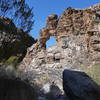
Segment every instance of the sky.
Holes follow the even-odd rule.
[[[57,14],[59,17],[65,9],[69,7],[76,8],[85,8],[97,3],[100,3],[100,0],[26,0],[26,1],[30,7],[33,7],[34,17],[35,23],[34,23],[32,31],[30,32],[30,36],[31,35],[35,38],[39,38],[39,30],[43,28],[44,26],[45,28],[46,22],[47,17],[51,14]],[[49,40],[48,43],[48,47],[50,46],[56,42],[54,38],[51,38],[50,42]]]

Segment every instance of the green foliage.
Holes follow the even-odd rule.
[[[100,64],[97,64],[93,66],[88,68],[86,72],[87,72],[87,73],[96,83],[100,84]]]
[[[29,32],[32,28],[33,22],[34,24],[33,15],[33,11],[32,13],[33,8],[30,8],[25,2],[25,0],[0,0],[0,16],[7,17],[11,19],[12,19],[12,20],[17,27],[24,30],[24,31]]]
[[[8,64],[12,64],[11,65],[17,66],[18,62],[18,56],[12,56],[10,57],[6,60],[7,65]]]
[[[17,58],[17,56],[12,56],[8,58],[7,61],[9,63],[13,63]]]
[[[96,24],[100,23],[100,20],[94,20],[93,23],[98,23]]]
[[[81,65],[79,69],[82,70],[88,74],[86,75],[88,75],[98,84],[100,84],[100,64],[96,64],[92,66],[87,67],[89,66],[87,66]]]

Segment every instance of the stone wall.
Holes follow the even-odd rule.
[[[89,66],[90,67],[95,64],[96,64],[100,63],[100,17],[100,13],[99,8],[100,10],[100,4],[98,4],[91,7],[84,9],[77,9],[67,8],[59,18],[58,18],[56,14],[53,14],[48,17],[46,27],[43,28],[40,32],[40,38],[37,43],[31,46],[27,51],[27,53],[25,57],[21,63],[19,67],[19,70],[28,74],[32,81],[34,80],[38,83],[41,84],[49,82],[50,83],[54,82],[61,86],[62,77],[61,74],[63,70],[67,68],[67,69],[82,70],[80,66],[84,66],[84,69]],[[57,43],[56,45],[49,48],[46,48],[46,42],[50,37],[51,36],[55,36]]]

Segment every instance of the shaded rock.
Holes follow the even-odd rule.
[[[44,97],[41,97],[41,96],[36,99],[38,100],[49,100]]]
[[[36,97],[36,93],[34,87],[36,86],[31,85],[28,81],[24,80],[23,81],[20,76],[20,79],[17,74],[18,73],[13,70],[15,69],[11,70],[13,69],[10,69],[2,67],[0,67],[0,100],[34,100]]]
[[[16,74],[13,69],[3,68],[5,67],[0,67],[0,100],[34,100],[35,96],[36,98],[36,93],[34,89],[29,83],[25,81],[20,78],[16,77],[18,76],[14,74]]]
[[[25,55],[27,51],[27,48],[31,46],[32,44],[36,43],[36,40],[33,38],[28,34],[22,30],[18,29],[17,28],[12,21],[13,20],[11,20],[8,18],[4,17],[0,17],[0,63],[2,62],[6,62],[6,60],[8,64],[8,62],[11,63],[15,63],[11,61],[13,60],[11,59],[16,60],[14,59],[12,58],[18,58],[17,61],[19,61],[20,62],[23,58]]]
[[[67,96],[63,95],[58,95],[60,96],[56,99],[59,100],[69,100],[69,98]]]
[[[74,71],[68,70],[64,70],[63,75],[63,88],[66,94],[69,98],[71,100],[100,100],[100,86],[99,86],[87,75],[83,72]]]
[[[34,90],[31,86],[23,81],[16,79],[10,79],[4,78],[0,78],[0,100],[34,100],[35,97]]]
[[[45,94],[48,99],[54,99],[54,100],[58,98],[60,94],[61,95],[62,94],[61,89],[60,91],[59,87],[54,84],[50,85],[49,89],[50,88],[49,92],[48,92]]]

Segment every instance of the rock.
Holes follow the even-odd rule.
[[[19,63],[23,58],[25,55],[27,51],[27,48],[31,46],[32,46],[32,44],[36,43],[36,40],[33,38],[28,34],[23,31],[24,30],[17,29],[13,22],[8,18],[4,17],[0,17],[0,62],[11,63],[10,61],[15,57],[15,58],[19,58],[17,60]],[[14,63],[13,61],[12,63]]]
[[[25,75],[24,80],[23,81],[22,77],[19,77],[18,72],[14,69],[11,68],[9,69],[5,67],[0,67],[0,100],[36,100],[37,94],[37,93],[36,89],[38,88],[35,84],[33,85],[29,83],[26,77]]]
[[[50,87],[50,90],[48,94],[50,95],[47,97],[51,98],[49,97],[56,98],[63,93],[61,91],[59,88],[59,87],[54,84],[53,83]]]
[[[19,80],[9,79],[4,79],[0,78],[0,100],[34,100],[35,96],[35,94],[33,93],[35,93],[33,88],[29,85],[24,82]]]
[[[15,70],[4,68],[5,67],[0,67],[0,100],[31,100],[35,99],[36,95],[36,93],[33,87],[27,82],[23,80],[17,76],[16,72],[13,71]]]
[[[67,100],[67,97],[61,97],[61,98],[57,95],[60,95],[59,90],[62,90],[62,73],[64,69],[70,69],[83,71],[87,71],[88,68],[92,68],[92,66],[97,66],[97,68],[94,67],[90,74],[97,80],[96,82],[98,82],[99,76],[100,76],[99,72],[100,62],[100,4],[98,4],[85,9],[74,9],[69,7],[69,8],[65,10],[61,16],[59,17],[55,14],[48,16],[46,26],[42,29],[40,31],[40,38],[37,40],[34,39],[22,30],[16,28],[16,27],[13,23],[9,18],[4,18],[0,17],[0,68],[1,66],[5,68],[7,65],[8,74],[14,70],[18,70],[19,77],[23,80],[27,78],[28,81],[32,84],[36,84],[40,86],[45,86],[42,84],[49,84],[49,86],[45,87],[44,91],[46,90],[50,91],[47,97],[55,97],[53,98],[45,98],[45,96],[36,99],[49,99],[54,100],[58,99]],[[76,99],[77,100],[90,100],[88,99],[95,100],[92,96],[96,96],[97,100],[98,100],[96,86],[97,86],[88,76],[83,73],[80,74],[82,75],[78,74],[72,74],[72,79],[69,79],[70,75],[67,77],[69,81],[67,82],[71,83],[67,85],[71,85],[71,89],[73,89],[77,92],[72,91],[67,93],[70,99],[70,95],[72,95],[72,100],[74,100],[74,95]],[[49,48],[46,48],[46,42],[51,38],[49,37],[54,36],[57,42],[56,45],[53,46]],[[55,87],[52,88],[52,83],[55,83]],[[18,65],[17,68],[12,65],[13,64]],[[85,90],[89,95],[89,96],[84,92]],[[77,90],[77,88],[81,88],[83,89]],[[20,64],[17,62],[21,61],[21,63]],[[11,66],[8,66],[8,62]],[[90,86],[87,86],[89,82]],[[96,91],[94,95],[93,91]],[[89,89],[89,93],[88,91],[87,89]],[[66,85],[66,81],[65,84],[63,85]],[[73,70],[72,73],[74,73]],[[77,77],[74,76],[76,75]]]
[[[69,98],[68,97],[64,95],[60,95],[57,99],[58,100],[69,100]]]
[[[45,83],[41,90],[41,92],[42,90],[44,94],[51,92],[50,91],[50,84],[48,82],[46,85]]]
[[[99,86],[87,75],[83,72],[75,71],[68,70],[64,70],[63,75],[63,88],[66,94],[69,98],[71,100],[100,100],[100,86]]]
[[[70,8],[66,9],[60,17],[57,17],[57,15],[51,15],[47,18],[47,22],[46,26],[42,29],[40,31],[40,37],[37,42],[37,43],[28,48],[27,53],[23,60],[20,64],[18,69],[22,72],[20,73],[27,73],[29,74],[25,76],[29,76],[32,77],[30,81],[34,81],[32,79],[36,80],[37,83],[45,84],[48,83],[52,84],[53,80],[58,86],[59,83],[62,88],[62,73],[65,68],[70,69],[77,70],[86,71],[88,67],[95,66],[96,66],[96,64],[99,64],[100,67],[100,42],[100,31],[98,27],[100,23],[99,20],[97,23],[97,16],[98,4],[97,7],[95,5],[95,9],[91,7],[92,8],[80,9],[76,9]],[[57,42],[55,45],[48,48],[46,48],[46,43],[50,36],[55,36],[55,38]],[[94,73],[93,75],[96,75],[96,74]],[[96,76],[100,76],[100,75],[98,75]]]
[[[37,99],[38,100],[49,100],[44,97],[39,96]]]
[[[49,16],[48,17],[49,22],[51,20],[57,19],[59,17],[55,14],[52,14]]]
[[[58,20],[58,16],[55,14],[53,14],[49,16],[48,15],[46,27],[44,27],[44,28],[40,30],[40,34],[41,38],[39,40],[40,43],[38,44],[43,45],[40,47],[45,49],[46,47],[46,43],[48,39],[49,41],[50,36],[55,36],[56,31],[55,30],[57,26]]]

